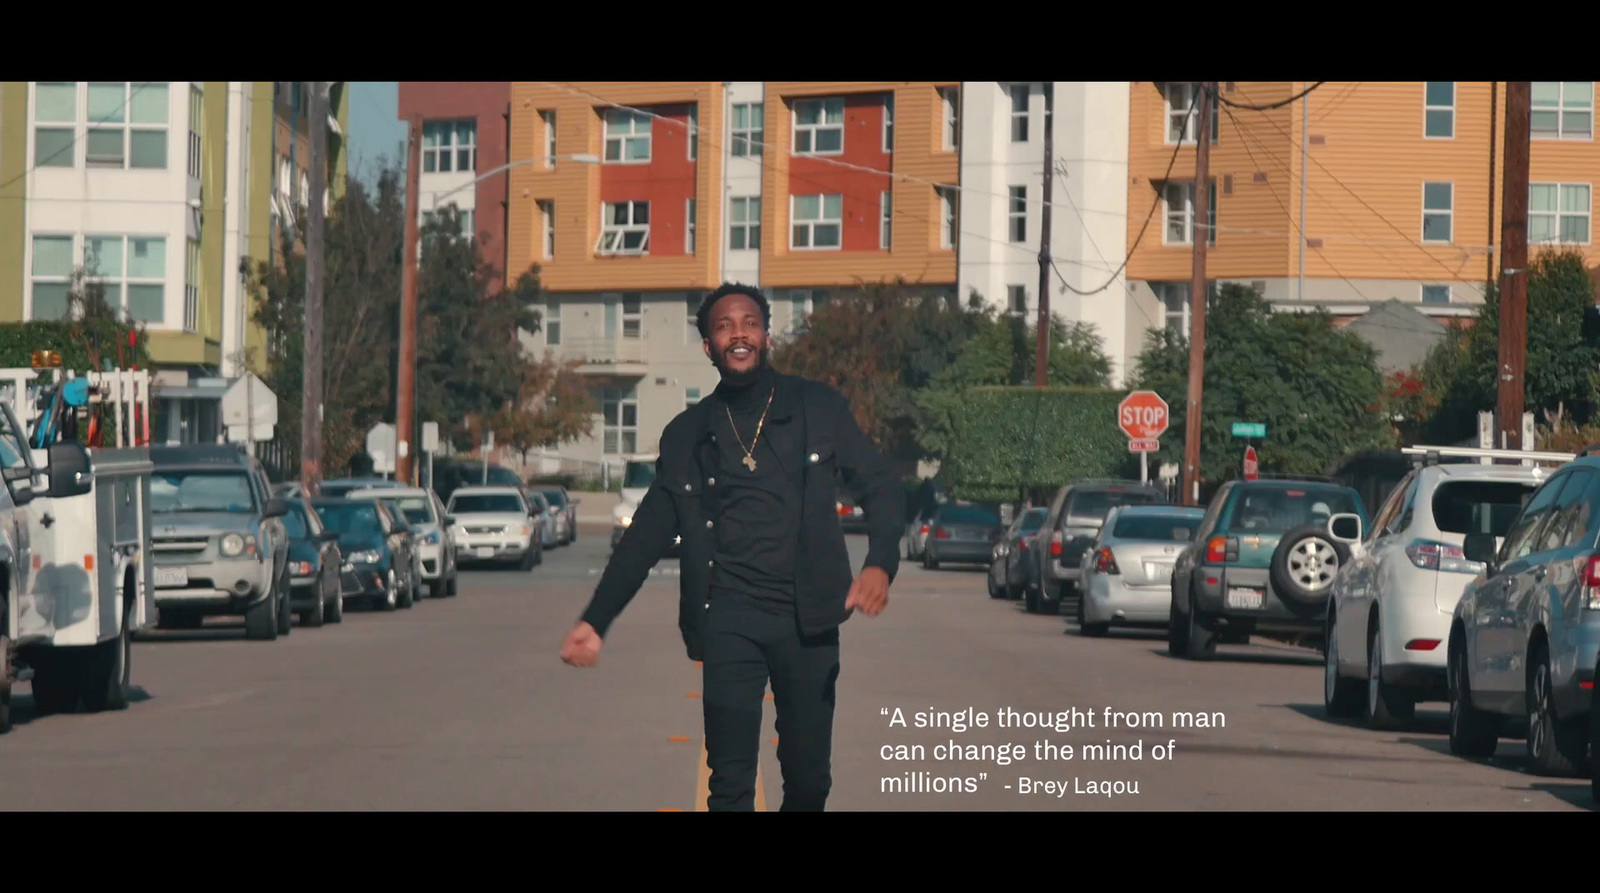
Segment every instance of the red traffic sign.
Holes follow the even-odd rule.
[[[1169,424],[1169,406],[1155,391],[1144,390],[1131,393],[1119,404],[1118,419],[1119,428],[1132,440],[1153,440],[1165,433]]]
[[[1139,453],[1151,453],[1159,451],[1159,440],[1154,438],[1146,439],[1129,439],[1129,448],[1130,452]]]
[[[1256,481],[1259,477],[1259,464],[1256,449],[1252,446],[1247,448],[1244,455],[1243,466],[1244,478],[1248,481]]]

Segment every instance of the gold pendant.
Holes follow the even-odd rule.
[[[751,455],[747,455],[743,460],[743,462],[748,469],[753,472],[756,468],[756,462]]]

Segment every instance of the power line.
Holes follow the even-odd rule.
[[[65,145],[44,159],[35,161],[34,165],[8,180],[0,184],[0,190],[4,189],[58,157],[63,153],[74,148],[79,139],[75,121],[73,122],[74,132],[72,139]],[[86,134],[89,127],[100,124],[115,123],[112,119],[119,117],[131,103],[133,97],[151,87],[151,83],[142,83],[136,88],[130,88],[127,97],[119,107],[101,119],[88,121],[84,131]]]
[[[1204,88],[1203,81],[1200,86],[1212,95],[1213,100],[1220,105],[1252,111],[1270,111],[1290,105],[1308,95],[1327,82],[1317,82],[1299,93],[1279,102],[1266,105],[1249,105],[1234,102],[1220,95],[1220,91]]]

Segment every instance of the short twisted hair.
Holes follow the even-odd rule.
[[[703,339],[709,338],[711,310],[719,300],[730,295],[744,295],[751,298],[760,309],[763,319],[763,329],[770,330],[771,315],[770,304],[759,288],[739,283],[726,282],[714,291],[708,294],[702,302],[697,313],[697,328]]]

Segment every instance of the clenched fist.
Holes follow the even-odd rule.
[[[602,640],[594,628],[588,622],[580,622],[566,637],[561,648],[561,658],[567,664],[579,667],[593,667],[597,662]]]

